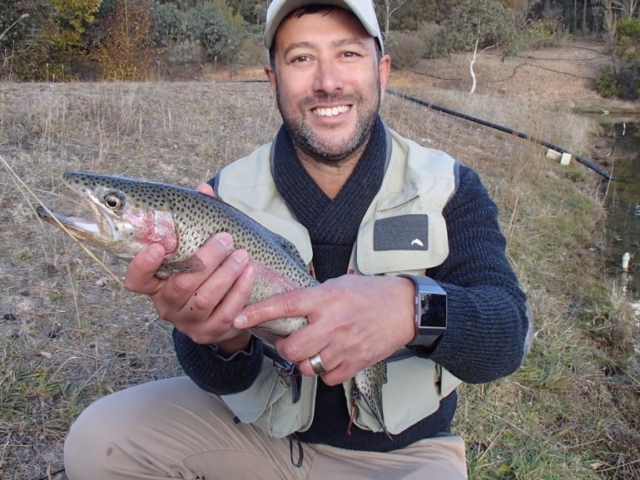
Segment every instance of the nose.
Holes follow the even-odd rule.
[[[318,92],[333,93],[333,92],[342,90],[343,86],[343,74],[338,66],[333,62],[329,60],[322,60],[317,62],[316,72],[314,80],[314,90]]]

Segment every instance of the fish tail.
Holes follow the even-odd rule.
[[[352,392],[352,405],[354,406],[353,413],[357,404],[357,400],[362,399],[379,424],[382,429],[392,441],[392,437],[385,426],[382,404],[382,387],[387,381],[387,370],[385,361],[381,361],[363,370],[356,375]]]

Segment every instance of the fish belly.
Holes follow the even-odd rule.
[[[251,264],[256,268],[256,277],[253,288],[248,303],[249,304],[255,303],[266,299],[301,287],[293,282],[290,278],[259,262],[251,260]],[[266,322],[251,330],[253,334],[272,345],[277,338],[284,338],[308,324],[307,317],[287,317]]]

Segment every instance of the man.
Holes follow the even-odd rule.
[[[173,323],[176,353],[188,376],[134,387],[99,400],[82,414],[72,428],[65,446],[65,463],[69,479],[149,479],[172,478],[240,479],[409,478],[452,479],[467,478],[463,440],[449,432],[457,401],[455,387],[461,382],[489,382],[513,372],[521,363],[530,343],[531,321],[527,301],[506,258],[495,207],[476,174],[443,153],[423,148],[389,130],[377,115],[390,71],[390,58],[386,55],[371,0],[326,0],[322,6],[306,0],[275,0],[268,9],[265,37],[271,63],[265,69],[284,122],[273,143],[222,170],[211,183],[218,195],[294,243],[322,285],[292,291],[245,308],[256,274],[245,250],[235,250],[230,234],[216,234],[197,254],[207,266],[202,272],[175,275],[164,281],[153,276],[165,253],[160,245],[150,245],[131,262],[125,279],[130,290],[150,295],[161,317]],[[363,369],[387,358],[388,382],[383,388],[383,418],[378,418],[352,389],[351,379]],[[307,316],[309,324],[271,348],[245,330],[259,323],[288,316]],[[203,185],[198,190],[213,195],[211,186]],[[299,374],[282,372],[297,364]]]

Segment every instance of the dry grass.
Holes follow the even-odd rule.
[[[510,257],[535,308],[537,339],[532,353],[519,373],[493,384],[463,388],[455,429],[466,437],[472,478],[554,479],[559,478],[640,478],[638,419],[639,378],[629,348],[634,333],[626,305],[597,274],[602,261],[595,252],[604,245],[599,229],[603,214],[593,176],[581,166],[561,167],[545,159],[540,147],[389,97],[383,113],[391,127],[423,144],[445,150],[478,170],[501,208],[502,226],[508,237]],[[148,300],[121,289],[70,240],[37,220],[33,209],[7,175],[1,174],[0,179],[0,342],[2,361],[0,373],[0,479],[36,479],[62,466],[62,443],[70,423],[93,399],[130,385],[178,373],[167,325],[160,321]],[[66,208],[60,177],[65,170],[80,169],[121,174],[192,186],[210,177],[224,162],[244,155],[272,137],[280,122],[267,84],[184,83],[114,84],[8,84],[0,84],[0,154],[48,204]],[[414,88],[410,93],[481,116],[571,148],[584,155],[593,138],[591,124],[564,112],[547,112],[542,106],[513,99],[449,94],[443,91]],[[125,265],[101,257],[120,276]]]

